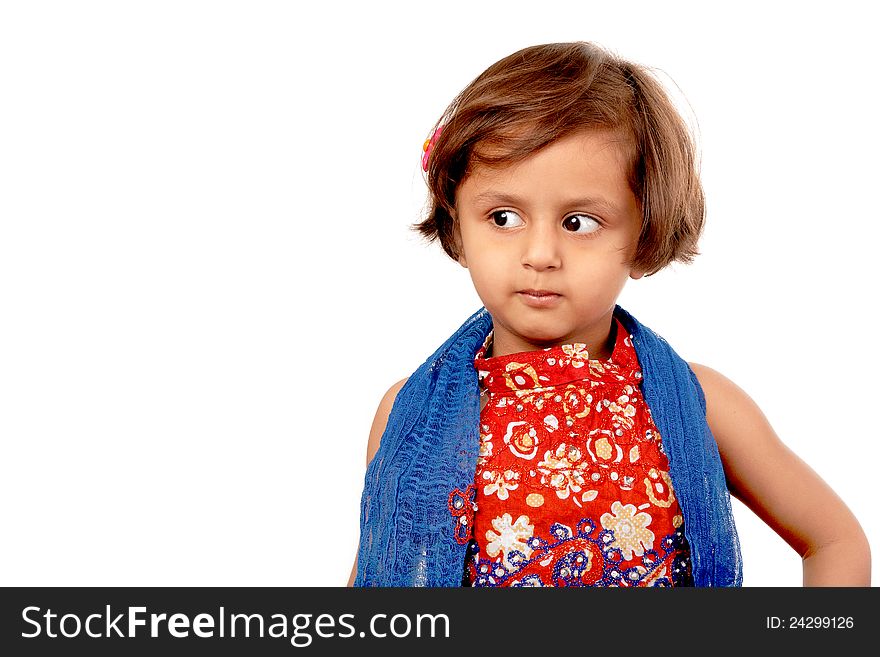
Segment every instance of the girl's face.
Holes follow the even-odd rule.
[[[644,272],[633,270],[625,264],[634,254],[641,225],[641,213],[626,178],[627,146],[614,131],[589,129],[560,139],[518,163],[498,168],[476,167],[456,190],[455,233],[462,266],[468,268],[478,295],[494,320],[493,356],[577,342],[586,344],[591,358],[609,358],[611,349],[608,343],[614,305],[628,278],[640,278]],[[528,295],[524,290],[548,291],[554,295],[538,298]]]

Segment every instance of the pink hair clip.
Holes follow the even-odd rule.
[[[438,126],[431,137],[425,140],[423,147],[422,166],[423,170],[427,171],[430,154],[434,146],[442,131],[442,126]]]

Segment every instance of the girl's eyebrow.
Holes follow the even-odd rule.
[[[492,190],[488,190],[473,196],[473,202],[477,204],[489,203],[494,204],[506,204],[521,206],[525,204],[525,200],[516,195]],[[587,196],[583,197],[578,197],[566,200],[561,204],[567,207],[577,206],[584,207],[594,207],[613,214],[618,212],[618,208],[613,204],[602,197],[594,196]]]

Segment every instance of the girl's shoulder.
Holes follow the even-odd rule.
[[[367,466],[371,462],[381,443],[381,438],[383,434],[395,400],[398,393],[408,379],[407,377],[393,384],[385,393],[379,403],[370,431],[368,442],[366,460]]]
[[[745,391],[731,380],[713,368],[701,364],[688,362],[700,385],[706,399],[706,418],[719,450],[732,493],[739,496],[741,486],[740,475],[747,476],[747,462],[753,460],[749,456],[758,453],[779,453],[786,449],[759,407]]]

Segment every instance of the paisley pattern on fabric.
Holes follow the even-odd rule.
[[[450,511],[459,518],[455,540],[469,540],[463,584],[476,586],[692,586],[690,551],[684,535],[683,518],[668,475],[669,465],[657,430],[639,387],[642,374],[629,334],[615,317],[615,345],[609,361],[590,359],[584,344],[570,344],[494,357],[486,357],[494,335],[490,333],[474,359],[484,403],[480,420],[480,448],[474,484],[475,490],[450,492]]]

